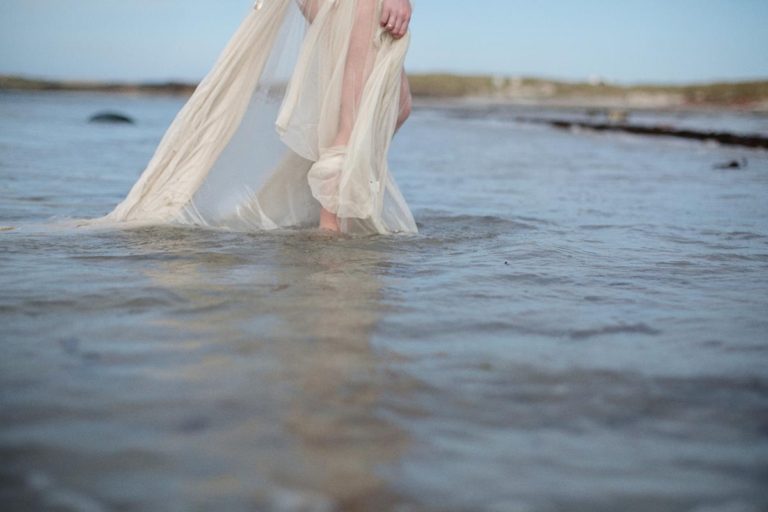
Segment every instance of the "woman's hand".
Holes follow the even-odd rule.
[[[412,8],[409,0],[384,0],[382,6],[381,25],[396,39],[403,37],[407,31],[412,12]]]

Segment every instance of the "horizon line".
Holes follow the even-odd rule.
[[[681,81],[646,81],[642,80],[634,81],[613,80],[608,77],[598,74],[590,75],[580,78],[569,78],[543,74],[484,72],[466,72],[443,70],[416,70],[410,71],[406,69],[406,74],[410,76],[441,75],[464,77],[485,77],[507,79],[529,79],[553,82],[617,86],[623,87],[662,86],[680,87],[725,84],[736,84],[768,82],[768,75],[762,76],[701,79]],[[205,76],[196,79],[172,77],[166,78],[133,79],[119,78],[73,78],[49,76],[28,73],[0,72],[0,78],[11,78],[34,81],[41,81],[61,83],[102,84],[121,85],[160,85],[167,84],[190,85],[199,83]]]

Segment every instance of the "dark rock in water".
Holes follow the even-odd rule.
[[[520,122],[550,125],[555,128],[570,130],[576,128],[592,130],[599,132],[621,132],[649,136],[675,137],[706,142],[715,142],[725,145],[740,146],[754,148],[768,148],[768,136],[761,134],[739,134],[727,132],[713,132],[679,128],[666,125],[647,126],[621,122],[599,122],[519,116],[514,119]],[[746,159],[740,163],[746,168]]]
[[[192,417],[185,420],[178,426],[178,430],[184,433],[193,433],[203,431],[209,428],[211,424],[211,420],[206,417],[202,416],[195,416],[197,417]]]
[[[714,165],[714,169],[723,170],[733,170],[746,168],[748,164],[747,159],[743,158],[740,160],[733,160]]]
[[[100,112],[90,117],[89,122],[107,123],[126,124],[134,124],[134,120],[127,116],[119,113],[113,112]]]

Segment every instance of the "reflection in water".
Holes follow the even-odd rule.
[[[404,443],[403,433],[379,416],[376,410],[385,385],[381,361],[371,346],[371,335],[377,325],[381,288],[377,273],[388,264],[381,252],[362,248],[352,239],[309,232],[277,235],[241,235],[248,243],[238,245],[233,235],[232,244],[212,254],[197,245],[191,231],[188,236],[170,237],[141,236],[142,247],[169,255],[161,264],[146,270],[153,281],[185,301],[176,314],[162,315],[161,324],[206,339],[210,345],[235,343],[240,349],[217,354],[216,358],[238,357],[229,364],[201,364],[187,369],[186,378],[218,379],[233,379],[233,373],[248,371],[242,358],[252,361],[262,377],[249,380],[255,389],[240,388],[224,400],[245,401],[250,409],[220,445],[235,466],[258,467],[259,479],[275,483],[281,488],[311,490],[316,501],[322,496],[345,509],[393,501],[384,481],[377,475],[377,467],[395,460]],[[256,256],[266,264],[261,267],[243,263]],[[215,444],[207,446],[205,451],[219,457]],[[262,436],[265,431],[271,432],[267,442]],[[239,448],[230,445],[235,438]],[[275,443],[283,448],[276,452]]]
[[[7,178],[0,203],[3,226],[0,249],[6,270],[0,277],[0,499],[2,510],[247,511],[407,510],[464,512],[470,510],[721,511],[766,509],[765,462],[768,453],[766,347],[768,299],[768,161],[764,154],[708,145],[548,130],[517,124],[514,117],[540,111],[515,106],[456,110],[455,106],[417,108],[393,148],[391,163],[421,226],[416,237],[316,240],[309,233],[249,234],[164,227],[120,231],[52,229],[47,219],[102,216],[124,194],[181,104],[178,98],[66,93],[0,93],[0,174]],[[655,120],[703,128],[752,132],[765,127],[767,118],[722,112],[653,114]],[[82,122],[84,113],[118,108],[143,121],[135,126],[106,128]],[[747,157],[750,166],[737,172],[712,169],[716,164]]]

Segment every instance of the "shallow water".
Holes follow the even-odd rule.
[[[294,511],[371,510],[430,511],[756,511],[768,508],[768,202],[768,153],[666,139],[561,131],[515,123],[512,107],[461,113],[451,108],[418,108],[394,141],[390,164],[419,224],[420,234],[390,237],[333,237],[310,231],[239,233],[179,227],[80,232],[45,226],[49,219],[103,215],[127,193],[182,99],[99,95],[2,93],[0,105],[0,225],[13,228],[0,232],[2,353],[0,360],[0,495],[4,510],[261,510]],[[138,118],[135,126],[91,125],[84,120],[101,109],[118,109]],[[714,164],[746,158],[745,170],[715,170]],[[739,126],[743,118],[721,114],[718,125]]]

